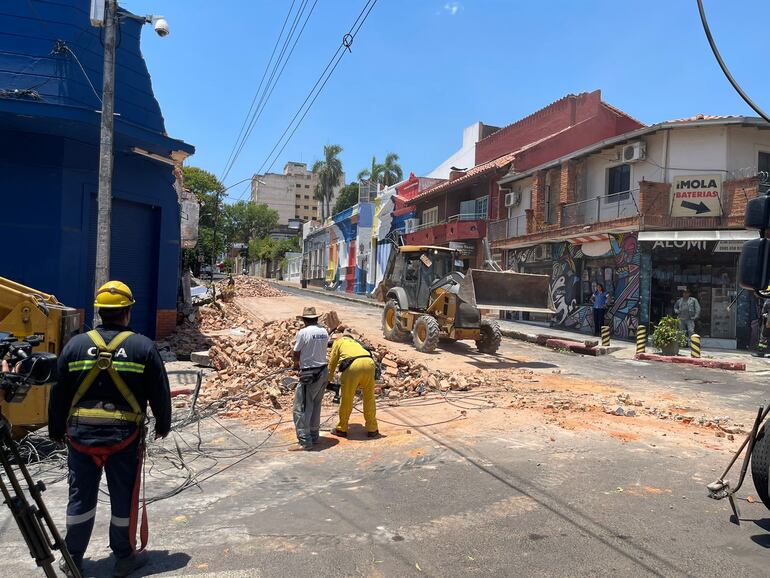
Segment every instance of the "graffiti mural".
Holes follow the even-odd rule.
[[[594,333],[592,309],[589,298],[600,282],[611,296],[605,319],[615,337],[631,338],[635,335],[640,313],[640,273],[641,257],[636,233],[610,235],[605,247],[597,254],[594,246],[590,254],[584,253],[584,246],[566,242],[551,244],[551,261],[552,265],[550,290],[556,312],[551,319],[552,325],[587,333]],[[535,261],[538,247],[529,248],[508,251],[508,267],[513,270],[526,272]]]

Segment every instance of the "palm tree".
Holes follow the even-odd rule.
[[[385,187],[393,185],[403,180],[403,171],[398,161],[400,157],[396,154],[391,152],[387,154],[384,162],[381,166],[381,170],[379,182]]]
[[[321,200],[322,218],[325,222],[326,217],[330,215],[330,205],[334,190],[340,183],[343,173],[343,169],[341,161],[337,156],[342,152],[343,148],[338,145],[326,145],[324,148],[324,156],[323,160],[316,161],[313,166],[312,172],[318,175],[319,182],[314,197]]]
[[[377,163],[375,155],[374,157],[373,155],[372,160],[371,168],[362,170],[358,173],[357,177],[359,181],[366,181],[379,182],[381,174],[383,167],[383,165]]]

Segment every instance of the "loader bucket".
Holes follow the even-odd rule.
[[[458,298],[481,309],[520,311],[551,314],[555,313],[550,295],[550,280],[548,275],[529,274],[506,271],[495,271],[475,269],[470,269],[460,284],[458,291]]]

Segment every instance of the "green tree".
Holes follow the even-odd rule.
[[[357,178],[360,181],[368,181],[379,182],[380,176],[383,169],[383,165],[377,163],[375,155],[374,157],[373,155],[370,169],[364,169],[358,173]]]
[[[198,247],[194,249],[185,249],[183,256],[185,266],[192,267],[198,274],[200,267],[197,256],[202,253],[205,262],[210,263],[212,258],[220,254],[224,251],[227,242],[223,230],[226,224],[223,219],[217,218],[217,214],[221,212],[221,192],[224,188],[217,178],[211,173],[203,169],[192,166],[184,166],[183,171],[184,187],[196,195],[201,204],[199,218],[199,234]],[[214,229],[216,225],[217,230],[216,247],[214,247]]]
[[[398,161],[400,157],[396,154],[391,152],[387,154],[384,162],[381,166],[380,176],[378,182],[384,186],[391,186],[403,180],[403,171]]]
[[[200,218],[200,226],[207,227],[212,227],[217,206],[217,192],[225,189],[218,179],[211,173],[200,168],[192,166],[184,166],[183,171],[184,187],[193,192],[201,203]]]
[[[322,218],[324,221],[329,214],[331,209],[330,203],[334,190],[340,183],[343,173],[342,163],[338,156],[342,152],[343,148],[339,145],[326,145],[324,148],[324,159],[317,161],[313,164],[312,172],[318,175],[319,182],[317,191],[313,194],[321,198]]]
[[[279,217],[278,212],[263,204],[257,205],[249,201],[238,201],[238,202],[224,206],[224,211],[227,223],[227,238],[230,243],[243,243],[248,245],[253,238],[259,238],[267,236],[270,231],[275,228],[278,223]]]
[[[335,215],[358,203],[359,195],[359,183],[351,183],[341,188],[337,197],[332,214]]]

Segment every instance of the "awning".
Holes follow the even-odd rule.
[[[597,234],[585,235],[574,237],[567,239],[567,243],[568,242],[572,244],[581,245],[596,242],[605,241],[609,240],[609,234]]]
[[[758,231],[750,230],[693,230],[689,231],[644,231],[639,233],[638,240],[651,242],[660,241],[718,241],[722,240],[735,241],[743,241],[758,238],[759,234]]]

